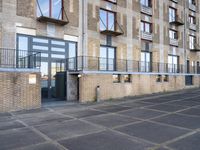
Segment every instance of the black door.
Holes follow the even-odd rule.
[[[200,74],[200,62],[197,62],[197,73]]]
[[[187,60],[187,73],[190,73],[190,62],[191,61]]]

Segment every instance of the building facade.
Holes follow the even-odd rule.
[[[81,102],[101,100],[161,92],[178,90],[190,87],[200,87],[200,33],[199,19],[200,13],[200,0],[14,0],[10,1],[6,0],[0,0],[0,47],[26,51],[41,52],[41,92],[42,98],[64,98],[68,100],[78,100]]]

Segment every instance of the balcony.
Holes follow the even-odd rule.
[[[193,4],[189,3],[189,9],[195,12],[196,12],[196,6]]]
[[[0,68],[9,68],[26,69],[33,69],[40,68],[41,62],[41,53],[39,52],[30,51],[20,50],[12,49],[0,48]]]
[[[79,57],[70,58],[58,61],[56,66],[58,66],[56,69],[58,71],[64,68],[59,68],[59,66],[63,66],[64,63],[65,69],[72,73],[87,71],[108,72],[108,73],[123,72],[143,73],[172,74],[196,74],[198,73],[193,70],[189,70],[191,71],[187,72],[187,66],[179,64],[178,65],[165,63],[153,62],[145,62],[132,60],[118,59],[108,59],[104,58],[96,57],[79,56]],[[193,66],[191,67],[196,68],[197,71],[197,66]],[[62,62],[62,65],[58,64]]]
[[[178,0],[172,0],[173,2],[178,3]]]
[[[152,41],[153,40],[153,36],[152,33],[145,32],[141,31],[141,39],[148,40],[148,41]]]
[[[189,23],[189,29],[196,31],[196,25],[194,24]]]
[[[62,20],[49,17],[43,16],[41,16],[36,19],[40,22],[44,22],[44,23],[48,22],[60,25],[61,26],[67,25],[69,22],[69,21]]]
[[[147,6],[141,5],[141,12],[148,15],[152,16],[153,12],[152,14],[152,8]]]
[[[178,47],[178,39],[174,39],[170,38],[170,45]]]
[[[69,23],[69,19],[68,18],[64,7],[63,6],[60,8],[56,8],[58,9],[57,11],[57,15],[56,17],[52,15],[56,12],[52,12],[51,3],[48,9],[44,11],[42,8],[43,5],[40,5],[39,1],[38,0],[36,1],[37,3],[37,9],[38,7],[37,11],[38,15],[37,13],[37,21],[45,23],[50,22],[48,23],[52,23],[62,26],[67,25]],[[45,11],[49,11],[49,13],[45,13]]]
[[[109,27],[106,25],[105,24],[101,18],[100,17],[101,24],[102,22],[103,27],[101,27],[100,32],[102,34],[110,36],[116,36],[114,37],[119,36],[124,34],[124,33],[122,28],[116,20],[113,25]]]
[[[176,16],[176,17],[171,20],[173,21],[170,21],[170,23],[171,25],[180,26],[184,25],[184,23],[182,19],[180,18],[178,17],[180,16]]]
[[[195,52],[200,52],[200,46],[198,44],[194,44],[194,46],[191,46],[190,51]]]

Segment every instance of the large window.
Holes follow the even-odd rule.
[[[100,30],[103,31],[107,30],[111,31],[115,31],[115,13],[113,12],[101,9],[100,12]]]
[[[141,52],[141,68],[140,66],[141,72],[151,72],[152,61],[151,54],[150,52]]]
[[[146,22],[142,21],[141,22],[141,31],[147,33],[151,33],[152,32],[151,27],[151,23]]]
[[[63,9],[62,11],[63,0],[38,0],[37,15],[38,17],[43,16],[50,17],[48,18],[62,19],[63,17]]]
[[[176,9],[171,7],[169,7],[169,22],[174,22],[176,19]]]
[[[151,7],[151,0],[142,0],[140,1],[141,5],[148,7]]]
[[[191,36],[190,34],[189,39],[189,47],[190,49],[194,49],[195,47],[195,43],[196,39],[195,36]]]
[[[178,37],[178,32],[174,30],[171,30],[170,28],[169,33],[169,38],[172,39],[176,39],[177,41]]]
[[[179,70],[179,57],[174,55],[168,55],[168,69],[169,73],[178,73],[179,72],[178,68]]]
[[[102,70],[106,70],[113,71],[115,70],[115,61],[116,63],[115,54],[115,48],[111,47],[101,46],[100,51],[100,59],[99,57],[100,61],[99,59],[100,63],[100,68],[98,69]]]

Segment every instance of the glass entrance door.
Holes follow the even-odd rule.
[[[56,98],[56,78],[57,68],[56,64],[59,60],[63,60],[69,58],[78,56],[77,55],[77,43],[75,42],[66,41],[62,40],[47,38],[40,37],[36,37],[18,34],[17,37],[18,49],[24,48],[26,46],[28,50],[32,51],[41,52],[41,88],[42,98]],[[25,46],[23,48],[21,45],[22,41]]]

